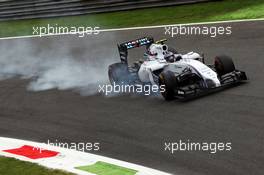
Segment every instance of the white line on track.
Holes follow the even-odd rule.
[[[106,32],[121,31],[132,30],[149,29],[160,28],[176,26],[183,26],[198,25],[215,24],[233,23],[248,22],[260,21],[264,21],[264,18],[261,18],[257,19],[250,19],[232,20],[223,21],[205,22],[192,23],[178,24],[161,25],[153,26],[133,27],[125,28],[120,28],[106,29],[102,29],[98,31],[102,32]],[[26,35],[28,36],[24,36],[6,37],[0,38],[0,40],[21,39],[26,38],[37,38],[40,36],[36,35]],[[48,34],[46,35],[41,36],[43,37],[54,36],[69,35],[71,34]]]

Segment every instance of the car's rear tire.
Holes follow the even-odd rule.
[[[235,66],[231,57],[223,55],[221,56],[217,56],[215,57],[215,61],[214,65],[217,73],[220,77],[221,76],[231,72],[235,71]]]
[[[165,99],[165,100],[170,101],[174,99],[175,99],[175,94],[174,89],[175,91],[175,85],[176,87],[177,83],[176,79],[174,75],[171,71],[166,71],[162,72],[159,76],[159,81],[160,91],[162,95]]]
[[[127,65],[123,63],[115,63],[111,65],[110,65],[108,69],[108,74],[110,83],[113,85],[114,83],[117,84],[124,84],[128,83],[128,81],[129,73]]]

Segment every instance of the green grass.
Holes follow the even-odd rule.
[[[99,161],[92,165],[79,167],[75,168],[77,169],[85,171],[96,174],[97,175],[134,175],[138,172],[137,171],[114,165]]]
[[[80,16],[64,17],[44,19],[22,20],[14,21],[0,22],[0,37],[28,35],[32,35],[33,30],[32,29],[33,26],[47,26],[47,24],[53,25],[58,24],[58,26],[97,26],[101,28],[115,28],[124,27],[145,26],[150,25],[173,24],[181,23],[202,22],[226,20],[241,19],[264,18],[264,0],[224,0],[217,2],[200,3],[198,4],[177,6],[169,7],[155,8],[117,12],[97,14],[85,15]]]
[[[31,163],[17,160],[13,158],[0,157],[0,174],[3,175],[75,175],[71,173],[67,173],[59,170],[51,170],[44,167],[40,166],[36,164]]]

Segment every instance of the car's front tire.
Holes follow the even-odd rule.
[[[162,95],[165,99],[165,100],[169,101],[175,99],[175,94],[174,89],[175,91],[176,82],[177,82],[175,77],[173,73],[174,72],[169,71],[166,71],[162,72],[159,76],[159,81],[160,91]]]
[[[220,77],[221,76],[231,72],[235,71],[235,66],[231,57],[223,55],[221,56],[217,56],[215,57],[215,61],[214,65],[217,73]]]

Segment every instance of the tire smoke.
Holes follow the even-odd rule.
[[[17,40],[9,41],[1,42],[0,49],[1,54],[0,57],[0,80],[15,78],[30,79],[27,89],[33,91],[41,91],[53,89],[63,90],[67,90],[71,89],[80,92],[81,95],[90,95],[98,93],[98,85],[108,83],[107,69],[109,64],[114,62],[113,56],[110,56],[105,53],[112,53],[114,48],[108,48],[103,51],[99,48],[95,49],[89,43],[85,45],[79,44],[75,45],[74,41],[70,43],[65,42],[63,46],[58,47],[58,42],[52,42],[45,46],[42,40],[37,44],[31,42],[33,41]],[[89,50],[86,48],[93,48]],[[77,47],[81,45],[81,48]]]

